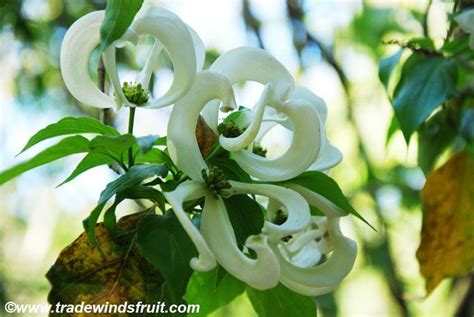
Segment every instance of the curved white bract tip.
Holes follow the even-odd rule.
[[[314,107],[318,113],[323,123],[325,123],[327,118],[327,108],[326,104],[323,99],[316,95],[310,90],[304,87],[300,86],[296,86],[289,97],[288,101],[294,101],[300,99],[304,100]]]
[[[153,72],[157,70],[159,63],[160,59],[160,55],[163,50],[163,45],[159,42],[156,38],[154,43],[145,63],[145,64],[141,71],[137,74],[136,81],[142,85],[145,89],[149,89],[151,79]]]
[[[341,151],[337,148],[328,142],[327,142],[325,146],[317,160],[307,169],[310,171],[326,171],[338,165],[342,161],[343,157]]]
[[[296,252],[301,249],[307,244],[317,239],[322,237],[325,233],[325,230],[321,228],[322,229],[316,229],[305,232],[291,239],[286,246],[289,252]]]
[[[300,267],[285,258],[279,249],[277,245],[271,245],[279,261],[281,269],[281,282],[290,289],[307,296],[315,296],[323,294],[333,290],[351,271],[355,261],[357,250],[355,242],[342,236],[335,235],[329,238],[333,252],[324,263],[311,267]]]
[[[241,47],[228,51],[217,58],[211,66],[209,70],[225,75],[229,80],[233,84],[244,81],[255,81],[265,85],[270,83],[277,97],[281,100],[285,100],[294,87],[294,82],[292,76],[284,66],[276,59],[263,49],[250,47]]]
[[[254,141],[260,129],[266,106],[268,105],[277,108],[281,108],[282,106],[280,101],[276,97],[273,91],[272,92],[271,84],[267,84],[259,100],[256,105],[252,111],[254,114],[253,119],[250,124],[240,136],[234,138],[230,138],[220,135],[219,140],[222,147],[227,150],[231,152],[239,151],[244,149]]]
[[[168,146],[173,149],[170,153],[173,160],[178,167],[190,177],[194,180],[202,180],[201,171],[208,168],[200,152],[195,133],[197,121],[201,110],[210,100],[218,99],[227,104],[235,104],[233,93],[231,85],[225,77],[219,74],[208,71],[203,71],[198,74],[192,87],[188,93],[176,103],[171,113],[168,125],[168,131],[167,138]]]
[[[252,184],[230,181],[231,189],[229,189],[229,193],[234,194],[250,194],[248,193],[269,197],[272,203],[278,202],[286,211],[287,219],[284,223],[278,225],[266,220],[263,229],[265,233],[269,237],[270,241],[277,241],[284,237],[304,230],[309,224],[311,220],[311,216],[308,204],[303,197],[294,191],[277,185],[261,184]]]
[[[294,88],[294,81],[291,75],[285,67],[276,59],[263,49],[250,47],[241,47],[229,51],[218,57],[211,66],[209,70],[222,74],[227,77],[231,84],[246,81],[254,81],[265,85],[270,84],[278,100],[285,100]],[[217,126],[219,110],[219,103],[215,102],[210,102],[203,110],[203,117],[213,131],[217,132]]]
[[[280,277],[280,270],[277,259],[268,244],[268,238],[262,235],[249,237],[246,242],[246,247],[254,250],[257,256],[256,259],[251,259],[240,250],[237,244],[234,232],[227,213],[224,202],[220,197],[216,199],[208,193],[205,203],[201,218],[201,232],[215,256],[217,260],[224,269],[235,277],[246,283],[252,287],[261,290],[269,289],[274,287],[278,284]]]
[[[291,262],[296,266],[304,268],[314,267],[322,258],[322,254],[319,249],[317,242],[313,241],[309,241],[291,257]]]
[[[61,46],[60,59],[60,64],[62,76],[66,86],[71,94],[79,101],[90,106],[101,108],[110,108],[114,106],[115,102],[113,98],[100,91],[97,86],[92,80],[89,73],[89,61],[91,53],[98,46],[100,39],[100,27],[105,15],[105,11],[96,11],[83,16],[75,22],[73,24],[66,33]]]
[[[160,55],[164,48],[159,39],[155,39],[155,42],[149,54],[146,62],[143,68],[137,76],[136,81],[142,84],[144,88],[148,89],[153,72],[157,70],[159,66],[160,59]],[[196,61],[196,72],[201,71],[203,67],[205,58],[205,50],[204,45],[202,41],[198,35],[190,26],[186,25],[189,32],[192,38],[193,43]]]
[[[195,199],[204,196],[207,190],[202,183],[192,181],[188,181],[179,185],[173,192],[165,192],[163,193],[168,202],[172,207],[175,214],[184,229],[187,233],[198,250],[199,256],[198,258],[193,258],[190,263],[193,270],[200,271],[208,271],[216,266],[216,261],[208,245],[198,230],[193,224],[186,214],[183,208],[183,203],[188,200]]]
[[[173,65],[174,71],[174,76],[173,81],[169,89],[162,97],[151,100],[144,106],[148,108],[158,108],[170,105],[174,103],[186,93],[191,86],[195,78],[196,72],[196,59],[192,37],[189,32],[187,26],[176,15],[169,11],[158,8],[150,8],[146,13],[135,19],[130,28],[132,30],[139,35],[150,35],[159,41],[168,54]]]
[[[205,63],[206,51],[205,46],[202,40],[196,31],[190,26],[186,24],[189,33],[190,33],[192,40],[193,43],[196,62],[196,71],[198,72],[202,70],[203,70],[204,64]]]
[[[318,113],[304,100],[299,99],[289,103],[284,104],[283,111],[292,123],[294,127],[292,142],[288,150],[282,155],[275,159],[268,159],[257,155],[247,151],[242,151],[234,153],[235,160],[248,174],[262,180],[271,181],[281,181],[293,178],[305,171],[319,156],[322,144],[321,140],[325,138]]]

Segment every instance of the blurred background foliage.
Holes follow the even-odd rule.
[[[293,73],[298,83],[309,88],[326,100],[330,112],[327,127],[331,141],[344,153],[344,162],[331,172],[355,207],[377,228],[375,232],[358,220],[344,219],[342,229],[359,242],[360,249],[355,269],[334,293],[316,298],[321,316],[462,316],[473,308],[473,277],[446,279],[427,297],[415,254],[419,244],[422,220],[419,193],[425,182],[424,174],[417,166],[416,154],[418,146],[416,138],[407,147],[400,130],[387,137],[393,114],[389,99],[378,77],[378,63],[382,57],[396,52],[399,48],[385,43],[394,40],[402,41],[428,35],[437,43],[444,41],[454,3],[450,1],[394,0],[370,1],[344,0],[230,0],[220,1],[164,0],[155,2],[177,13],[201,35],[208,49],[208,64],[222,52],[241,45],[260,46],[270,51]],[[80,16],[105,7],[105,0],[0,0],[0,95],[1,145],[0,168],[4,169],[19,160],[14,157],[34,132],[66,115],[87,115],[99,118],[98,111],[74,101],[65,88],[59,70],[59,54],[61,41],[68,27]],[[49,289],[45,274],[63,247],[70,243],[82,232],[81,221],[91,210],[101,190],[114,174],[105,168],[99,168],[80,177],[74,185],[67,185],[54,189],[71,171],[80,158],[73,158],[25,174],[0,189],[0,308],[8,300],[24,303],[44,303]],[[168,109],[153,111],[139,111],[137,115],[137,135],[164,133]],[[213,316],[255,316],[247,297],[241,296],[229,305],[215,312]],[[133,69],[143,64],[145,57],[126,47],[119,55],[123,73],[133,79]],[[171,69],[162,69],[155,77],[155,91],[163,91],[172,74]],[[119,112],[112,120],[117,127],[124,128],[127,114]],[[92,56],[91,74],[96,77],[97,56]],[[135,207],[124,204],[122,214],[129,213]],[[448,156],[444,153],[435,164],[440,165]],[[278,133],[270,143],[279,143]],[[396,68],[394,76],[399,76],[400,70]]]

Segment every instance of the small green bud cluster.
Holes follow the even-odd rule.
[[[131,82],[124,82],[122,89],[124,93],[124,94],[128,101],[138,106],[144,104],[149,100],[149,96],[148,92],[144,89],[143,89],[141,83],[135,84]]]
[[[273,221],[274,224],[280,225],[282,224],[287,220],[288,216],[284,213],[282,209],[278,209],[275,214]]]
[[[213,194],[215,198],[223,194],[223,190],[232,188],[230,182],[226,178],[222,170],[215,166],[210,168],[206,171],[204,168],[202,171],[202,175],[205,182],[207,186]]]
[[[244,131],[244,129],[241,129],[234,121],[230,120],[229,122],[223,122],[219,124],[217,128],[218,132],[228,138],[234,138],[240,136]]]
[[[266,157],[267,150],[260,145],[259,144],[255,144],[253,147],[252,152],[257,155],[262,157]]]
[[[273,223],[279,225],[283,225],[281,224],[285,223],[288,218],[287,213],[286,215],[282,209],[278,209],[275,214],[274,218],[273,219]],[[291,235],[287,236],[286,236],[281,239],[282,241],[287,242],[291,239]]]

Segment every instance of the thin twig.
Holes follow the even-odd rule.
[[[134,107],[130,107],[129,121],[128,126],[128,134],[133,135],[134,122],[135,118],[135,112],[136,108]],[[131,146],[128,151],[129,167],[130,168],[134,165],[134,161],[133,150]]]
[[[99,90],[105,93],[105,82],[106,72],[102,57],[100,57],[97,69],[98,77],[98,86]],[[108,109],[103,109],[101,113],[102,117],[102,122],[107,125],[111,125],[110,110]],[[109,168],[114,172],[119,175],[123,174],[125,170],[121,167],[119,163],[115,162],[116,163],[108,164]]]
[[[422,23],[423,33],[424,37],[428,38],[429,37],[429,33],[428,18],[429,12],[432,4],[432,0],[429,0],[424,14]]]
[[[105,86],[106,72],[102,57],[100,57],[97,69],[98,77],[98,86],[99,90],[105,93]],[[105,108],[107,109],[103,109],[101,114],[102,118],[102,122],[107,125],[111,125],[110,110],[111,109]]]
[[[260,31],[260,28],[261,22],[252,14],[249,1],[247,0],[243,0],[242,3],[242,13],[246,27],[254,33],[257,39],[258,45],[260,48],[264,48],[264,46]]]

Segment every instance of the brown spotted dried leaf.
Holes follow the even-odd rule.
[[[421,273],[425,277],[427,294],[431,292],[444,278],[466,274],[474,268],[474,158],[467,152],[461,152],[453,157],[442,166],[428,175],[426,184],[422,191],[423,215],[423,223],[420,246],[417,252],[417,257],[420,264]]]
[[[91,245],[85,233],[81,234],[76,240],[61,252],[56,262],[51,268],[46,275],[52,286],[48,299],[53,306],[59,302],[63,304],[103,304],[108,303],[112,304],[135,303],[141,301],[145,303],[157,303],[161,297],[161,287],[163,283],[163,279],[159,272],[141,256],[136,246],[135,239],[135,233],[137,224],[144,214],[138,213],[121,219],[118,223],[118,234],[115,240],[110,237],[102,223],[96,226],[97,241],[101,251]],[[89,314],[83,313],[69,314],[65,312],[52,315],[57,316],[117,316],[120,314]]]

